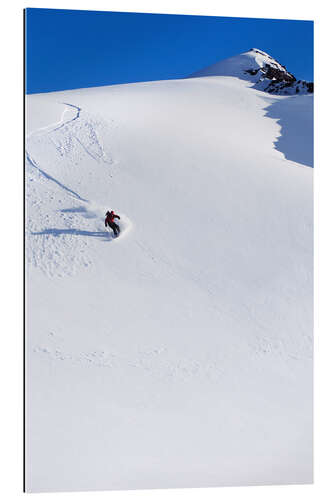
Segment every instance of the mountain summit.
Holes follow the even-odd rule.
[[[307,82],[303,80],[297,80],[294,75],[287,71],[286,67],[282,65],[276,60],[268,54],[261,50],[252,47],[249,51],[227,59],[222,60],[216,63],[190,75],[190,77],[223,76],[231,76],[247,80],[253,83],[254,88],[274,94],[287,95],[313,93],[313,82]]]

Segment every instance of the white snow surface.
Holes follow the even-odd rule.
[[[254,48],[246,52],[226,59],[221,60],[193,74],[192,77],[215,76],[232,76],[240,78],[244,78],[244,72],[250,69],[257,69],[262,68],[266,63],[280,70],[284,70],[283,66],[274,59],[268,54],[258,49]],[[251,79],[251,75],[247,74],[245,79]],[[257,81],[254,77],[252,81]]]
[[[307,483],[312,482],[312,280],[313,236],[311,147],[303,151],[300,138],[311,142],[312,96],[280,97],[253,90],[249,82],[232,76],[140,83],[27,96],[26,185],[26,475],[28,492]],[[115,239],[104,228],[104,215],[109,208],[120,214],[121,236]]]

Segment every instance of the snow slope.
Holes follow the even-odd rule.
[[[95,88],[27,96],[26,184],[27,340],[26,474],[28,491],[48,491],[300,483],[312,482],[312,169],[307,166],[311,161],[298,150],[284,154],[284,127],[289,138],[302,134],[302,120],[287,121],[298,112],[293,100],[303,98],[303,107],[311,117],[312,96],[290,97],[272,96],[251,88],[251,82],[237,78],[220,76]],[[104,228],[104,213],[111,208],[121,215],[122,236],[115,240]],[[282,122],[278,114],[284,106]]]

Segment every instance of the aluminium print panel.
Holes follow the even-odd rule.
[[[39,492],[312,483],[313,208],[313,22],[300,21],[36,9],[25,10],[26,59],[25,161],[25,311],[26,315],[25,338],[25,490]]]

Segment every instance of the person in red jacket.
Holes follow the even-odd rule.
[[[114,235],[115,236],[119,236],[117,235],[121,232],[120,231],[119,225],[115,223],[115,218],[120,219],[120,217],[114,213],[113,209],[110,213],[110,211],[107,211],[105,221],[105,227],[109,226],[109,227],[113,229]]]

